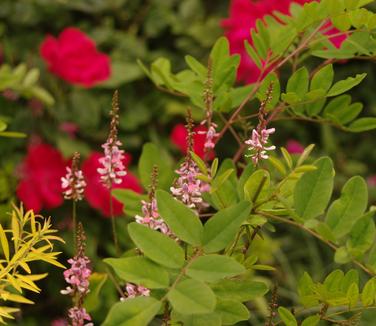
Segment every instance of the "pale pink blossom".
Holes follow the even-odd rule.
[[[142,203],[142,210],[143,216],[137,215],[135,217],[136,222],[140,224],[146,225],[150,228],[155,230],[159,230],[162,233],[168,235],[172,235],[171,231],[168,227],[164,221],[160,216],[158,212],[157,203],[155,198],[154,197],[151,201],[151,202],[144,201],[140,202]]]
[[[123,163],[124,157],[124,150],[118,148],[123,145],[119,140],[115,140],[115,141],[111,138],[109,138],[106,143],[101,146],[104,150],[104,157],[100,158],[99,161],[102,166],[103,167],[96,169],[101,176],[101,181],[107,188],[111,188],[112,184],[119,184],[122,182],[122,178],[127,174],[125,167]]]
[[[173,196],[182,202],[188,207],[194,209],[198,211],[202,208],[208,207],[207,203],[203,201],[202,193],[210,190],[209,185],[199,179],[198,180],[199,170],[195,162],[191,158],[187,158],[182,164],[179,169],[175,171],[179,176],[174,185],[170,189]]]
[[[219,133],[217,133],[216,128],[218,127],[217,124],[216,124],[212,122],[209,127],[208,130],[200,131],[198,131],[198,134],[202,134],[206,136],[204,146],[204,150],[205,152],[209,152],[215,148],[215,142],[217,138],[219,135]],[[201,123],[201,125],[205,124],[207,120],[203,120]]]
[[[66,176],[61,178],[61,183],[63,191],[64,198],[67,199],[78,200],[82,200],[85,187],[86,187],[86,182],[85,182],[83,174],[81,170],[72,171],[71,167],[67,167],[66,170],[67,171]]]
[[[93,326],[94,324],[90,322],[91,323],[85,323],[85,321],[91,321],[91,317],[87,312],[85,308],[81,307],[82,308],[77,307],[73,307],[68,310],[68,316],[71,320],[72,325],[70,326]]]
[[[245,140],[245,144],[249,145],[248,151],[249,149],[252,153],[246,156],[253,158],[252,159],[253,163],[256,164],[258,163],[260,159],[268,159],[267,151],[270,151],[275,150],[275,146],[267,146],[269,135],[274,133],[275,132],[275,128],[268,128],[270,129],[263,128],[260,133],[255,129],[252,130],[252,134],[251,138],[246,141]]]
[[[150,296],[150,290],[147,288],[143,287],[143,286],[130,283],[126,283],[126,286],[127,298],[125,298],[125,300],[141,296]],[[123,301],[124,299],[122,298],[121,300]]]

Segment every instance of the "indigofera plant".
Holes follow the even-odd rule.
[[[200,157],[192,152],[192,136],[187,139],[189,161],[194,163],[194,173],[190,173],[184,186],[187,193],[200,180],[207,186],[205,191],[197,193],[196,201],[208,203],[198,209],[180,198],[172,187],[182,173],[172,174],[176,168],[154,144],[145,144],[138,165],[140,178],[145,189],[151,184],[152,172],[157,166],[160,182],[153,186],[153,208],[174,237],[151,227],[152,223],[139,224],[139,217],[128,225],[129,235],[136,248],[117,258],[108,258],[103,261],[112,267],[122,285],[131,284],[144,290],[127,294],[110,311],[103,325],[148,325],[153,321],[168,325],[232,325],[250,318],[250,310],[256,306],[252,302],[267,294],[274,277],[263,282],[258,277],[259,270],[271,272],[279,267],[258,263],[261,253],[253,250],[252,243],[256,240],[261,241],[272,232],[278,231],[280,223],[300,230],[333,250],[335,263],[352,265],[361,271],[361,278],[354,268],[345,273],[338,269],[329,274],[323,283],[314,282],[307,271],[302,275],[295,299],[280,302],[277,285],[270,296],[270,314],[263,312],[265,325],[313,326],[323,322],[344,325],[354,324],[363,310],[376,307],[376,254],[374,208],[368,208],[368,187],[362,176],[353,176],[344,184],[340,193],[335,193],[335,168],[330,157],[311,157],[314,145],[308,146],[300,156],[292,155],[283,147],[279,150],[271,143],[279,136],[275,121],[292,120],[329,124],[344,131],[358,132],[376,129],[376,117],[358,117],[364,106],[359,102],[352,103],[351,96],[345,93],[361,83],[367,75],[360,73],[342,80],[337,80],[334,73],[335,63],[356,58],[369,59],[374,57],[376,15],[364,7],[372,0],[322,0],[291,6],[289,16],[276,13],[259,21],[251,32],[252,43],[244,43],[250,58],[261,70],[257,81],[250,85],[234,86],[240,57],[230,54],[228,41],[224,38],[218,40],[210,53],[207,66],[190,56],[185,57],[188,69],[173,74],[168,59],[161,58],[152,63],[150,70],[140,63],[145,72],[158,88],[170,94],[185,97],[189,105],[202,110],[201,122],[208,125],[206,150],[221,149],[221,142],[229,133],[237,143],[232,158]],[[126,190],[116,190],[113,195],[127,206],[126,213],[132,217],[141,216],[145,206],[145,197]],[[338,49],[329,41],[336,36],[347,37]],[[193,129],[191,120],[186,131],[189,135]],[[334,27],[339,31],[334,34],[326,32]],[[317,58],[312,62],[304,66],[311,56]],[[282,306],[292,304],[291,310]]]
[[[8,304],[13,303],[33,304],[34,302],[25,297],[23,291],[28,290],[38,293],[42,290],[37,285],[35,282],[46,277],[48,273],[40,274],[33,273],[30,264],[39,261],[43,261],[61,268],[66,268],[56,260],[59,253],[54,251],[54,241],[65,242],[61,238],[56,235],[57,230],[52,229],[50,218],[45,218],[40,215],[35,215],[32,210],[25,211],[22,206],[18,208],[14,206],[11,216],[11,229],[4,229],[0,223],[0,241],[2,249],[0,263],[0,298],[2,301],[0,308],[0,322],[5,324],[5,319],[14,319],[13,314],[19,311],[19,308]]]

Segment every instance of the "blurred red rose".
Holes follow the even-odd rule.
[[[87,185],[85,189],[85,197],[87,201],[92,207],[101,211],[104,216],[110,217],[110,194],[109,189],[106,188],[100,180],[100,176],[96,170],[101,166],[98,160],[104,155],[98,152],[94,152],[83,162],[82,169]],[[134,175],[128,172],[127,175],[122,177],[122,183],[113,185],[113,188],[130,189],[138,193],[142,193],[142,188]],[[123,211],[123,204],[114,198],[112,198],[114,216],[122,215]],[[127,153],[123,163],[127,167],[131,160],[131,156]]]
[[[367,182],[370,187],[376,187],[376,175],[371,175],[373,176],[369,176],[367,179]]]
[[[50,145],[41,143],[29,146],[27,155],[19,167],[20,179],[16,192],[18,197],[24,204],[27,209],[32,209],[37,213],[43,208],[51,209],[60,206],[63,202],[63,197],[61,189],[61,177],[65,175],[65,171],[66,163],[61,153]]]
[[[171,142],[178,147],[178,148],[183,154],[187,154],[187,137],[188,133],[184,124],[177,124],[173,129],[171,133],[170,138]],[[194,143],[193,150],[199,157],[204,158],[205,154],[204,150],[204,146],[207,135],[199,133],[199,131],[207,131],[207,127],[200,125],[194,128],[195,133],[193,137]],[[213,150],[209,155],[209,159],[214,159],[215,154]]]
[[[291,154],[299,154],[303,153],[304,149],[304,148],[298,141],[291,139],[292,140],[288,140],[286,146],[287,151]]]
[[[226,19],[222,20],[221,24],[225,31],[225,36],[229,39],[231,53],[236,54],[240,54],[241,60],[238,71],[238,80],[248,83],[252,83],[256,81],[260,74],[259,68],[255,65],[248,55],[244,47],[244,40],[248,40],[251,44],[250,30],[255,28],[257,18],[260,19],[267,15],[272,15],[273,11],[278,11],[284,14],[288,14],[291,3],[295,2],[301,4],[312,1],[313,0],[236,0],[232,0],[230,6],[230,16]],[[342,41],[347,37],[343,36],[331,38],[332,43],[337,47],[341,47]],[[338,32],[334,27],[325,34],[330,35]],[[325,30],[328,26],[324,26]]]
[[[40,51],[41,55],[47,63],[50,71],[66,81],[75,84],[81,85],[87,87],[91,87],[100,82],[109,78],[110,74],[110,60],[108,56],[98,51],[94,42],[86,35],[77,28],[69,27],[62,31],[58,38],[48,35],[41,44]]]

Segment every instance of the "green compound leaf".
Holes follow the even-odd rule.
[[[114,270],[117,275],[123,280],[142,285],[148,288],[152,289],[163,288],[167,288],[169,284],[169,279],[168,272],[158,265],[146,258],[141,256],[136,257],[116,258],[112,258],[104,259],[104,262],[110,265]]]
[[[170,268],[179,268],[183,266],[184,262],[184,251],[176,242],[165,235],[151,229],[143,225],[134,222],[128,225],[129,235],[135,244],[148,258],[161,265]]]

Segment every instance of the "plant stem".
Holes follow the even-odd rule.
[[[75,200],[72,200],[72,211],[73,229],[73,236],[74,250],[76,253],[77,247],[77,205]]]
[[[108,275],[115,287],[119,294],[122,298],[126,298],[123,291],[122,291],[121,287],[117,281],[115,277],[109,267],[106,266],[107,275]]]
[[[110,191],[110,204],[109,202],[110,208],[110,213],[112,229],[113,239],[115,247],[116,253],[119,257],[120,254],[120,250],[119,247],[117,234],[116,229],[116,223],[113,210],[113,205],[112,190],[112,186],[111,184]]]
[[[284,218],[267,213],[260,211],[257,212],[257,213],[268,218],[284,223],[292,225],[301,229],[310,234],[324,243],[329,246],[332,250],[336,252],[339,248],[331,242],[323,238],[321,235],[310,229],[305,227],[305,226],[294,221],[286,218]],[[375,276],[376,274],[356,259],[352,259],[352,262],[360,268],[365,272],[371,276]]]

